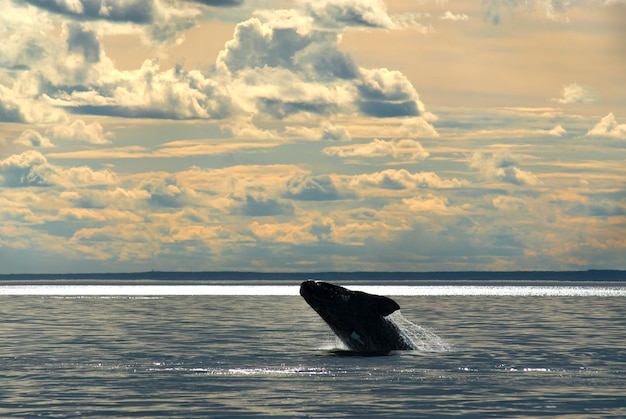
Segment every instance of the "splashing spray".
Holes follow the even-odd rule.
[[[404,317],[399,310],[385,317],[386,319],[392,322],[398,329],[404,340],[415,350],[429,352],[446,352],[451,350],[451,346],[440,337],[434,333],[418,325],[413,323]]]

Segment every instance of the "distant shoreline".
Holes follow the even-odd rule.
[[[431,272],[279,272],[266,272],[206,271],[196,272],[158,271],[110,273],[80,273],[0,274],[0,282],[25,281],[90,280],[107,281],[246,281],[299,281],[311,278],[333,282],[348,281],[500,281],[587,281],[595,282],[614,281],[626,281],[626,270],[597,270],[593,269],[582,271],[471,271]]]

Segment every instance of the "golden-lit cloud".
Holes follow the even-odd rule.
[[[0,272],[147,270],[439,270],[624,268],[625,169],[623,151],[626,127],[619,119],[626,113],[623,57],[614,52],[621,46],[612,6],[602,2],[426,2],[331,0],[260,4],[236,0],[110,1],[8,1],[0,19],[0,235]]]

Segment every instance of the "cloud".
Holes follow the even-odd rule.
[[[548,135],[557,136],[559,137],[564,135],[568,132],[560,125],[556,125],[555,127],[551,129],[546,132]]]
[[[39,122],[55,122],[62,121],[65,117],[65,113],[49,105],[46,97],[41,99],[24,94],[18,91],[19,85],[14,89],[10,89],[0,84],[0,122],[36,123]]]
[[[418,116],[423,112],[424,106],[419,100],[418,95],[410,81],[401,73],[397,71],[391,71],[385,68],[378,69],[361,69],[362,78],[357,84],[358,94],[359,92],[358,105],[360,110],[367,116],[382,117]]]
[[[367,69],[357,66],[349,55],[339,50],[340,33],[319,29],[299,10],[261,11],[250,19],[237,25],[233,38],[218,55],[216,62],[217,75],[221,75],[230,80],[232,98],[243,112],[266,116],[276,119],[285,119],[300,115],[327,118],[334,115],[352,115],[356,112],[379,118],[418,116],[424,112],[424,108],[414,87],[402,73],[385,69]],[[324,11],[329,2],[323,2],[319,5]],[[344,7],[353,3],[337,3]]]
[[[49,148],[56,147],[50,140],[50,139],[42,135],[38,131],[31,129],[25,129],[20,135],[14,142],[15,143],[21,144],[32,147]]]
[[[200,0],[178,1],[156,0],[149,1],[139,0],[23,0],[27,3],[38,8],[67,18],[85,21],[104,21],[118,23],[130,23],[145,26],[154,39],[162,41],[173,38],[179,31],[189,29],[195,25],[195,18],[201,14],[193,5],[203,5],[215,7],[233,7],[242,4],[242,0]]]
[[[80,53],[86,62],[93,63],[100,61],[100,43],[95,33],[78,24],[68,24],[67,27],[68,32],[67,39],[67,48],[69,53]]]
[[[500,211],[509,212],[519,212],[527,208],[527,202],[523,199],[517,197],[505,196],[499,196],[491,200],[493,207]]]
[[[396,190],[420,188],[435,188],[439,189],[452,188],[457,188],[467,186],[469,182],[456,179],[443,179],[433,172],[426,172],[412,173],[404,169],[397,170],[391,169],[386,170],[369,174],[362,174],[351,177],[350,184],[353,188],[366,187],[374,187],[386,189]]]
[[[216,63],[218,69],[231,73],[236,73],[244,69],[268,67],[274,68],[278,67],[296,70],[297,66],[296,54],[312,44],[322,44],[333,45],[337,39],[337,34],[333,33],[313,31],[311,28],[296,26],[302,17],[294,10],[280,10],[278,11],[269,11],[240,23],[236,26],[233,39],[227,42],[224,48],[218,55]],[[284,14],[289,14],[289,20],[285,19]],[[274,20],[277,16],[279,20]],[[304,58],[300,56],[300,61]]]
[[[341,126],[334,125],[325,120],[322,129],[321,140],[330,141],[350,141],[351,137],[349,131],[345,127]]]
[[[350,58],[337,49],[338,37],[337,33],[305,30],[299,27],[282,27],[282,22],[275,22],[270,18],[279,12],[267,13],[262,22],[257,16],[237,25],[233,39],[225,44],[225,48],[219,53],[216,63],[218,74],[222,74],[228,79],[236,106],[244,112],[269,116],[275,119],[283,119],[298,114],[304,113],[327,116],[343,111],[349,112],[353,96],[350,80],[358,76],[358,70]],[[296,11],[289,11],[292,16]]]
[[[310,225],[297,224],[291,223],[259,223],[258,221],[254,221],[249,227],[253,235],[259,240],[267,242],[280,243],[284,243],[294,245],[300,245],[308,243],[312,243],[317,241],[317,237],[310,232]]]
[[[156,61],[146,60],[138,70],[122,72],[116,71],[106,77],[102,77],[92,89],[84,92],[73,91],[66,104],[73,112],[133,118],[201,119],[220,119],[229,115],[230,111],[229,101],[225,93],[218,83],[195,70],[187,72],[178,67],[165,71],[160,71],[160,66]]]
[[[152,22],[154,14],[155,2],[147,2],[143,0],[108,0],[105,2],[98,0],[24,0],[33,5],[51,12],[71,17],[87,19],[100,19],[121,22],[130,22],[142,24],[146,24]]]
[[[462,135],[467,139],[486,139],[490,138],[500,140],[507,138],[511,139],[515,138],[526,139],[534,137],[561,137],[568,133],[562,125],[558,124],[549,129],[539,128],[513,128],[485,129],[481,129],[460,133],[458,139]]]
[[[267,198],[260,196],[256,197],[247,193],[244,204],[238,209],[242,215],[249,216],[267,216],[288,215],[292,215],[294,212],[294,208],[292,204],[288,202],[283,202],[276,199]]]
[[[453,212],[451,208],[449,208],[447,198],[430,194],[418,196],[411,198],[403,199],[402,202],[407,208],[411,212],[415,213],[434,212],[438,214],[447,214]]]
[[[140,209],[144,206],[143,203],[150,199],[151,195],[147,190],[138,188],[127,189],[117,186],[107,189],[85,189],[78,191],[65,191],[61,193],[61,197],[69,202],[73,207],[85,209],[102,209],[131,210],[138,214]]]
[[[589,137],[603,137],[619,139],[626,139],[626,124],[618,124],[613,113],[610,113],[604,117],[593,127],[585,134]]]
[[[1,161],[0,162],[0,172],[3,185],[9,187],[38,186],[49,186],[53,185],[56,171],[47,161],[45,157],[40,153],[36,151],[27,151],[18,155],[13,155]]]
[[[149,193],[148,202],[155,207],[170,208],[182,208],[188,206],[192,206],[199,205],[201,198],[192,187],[189,187],[176,176],[172,175],[161,177],[152,177],[143,179],[138,188]]]
[[[389,29],[395,27],[387,12],[384,2],[379,0],[309,0],[305,2],[305,7],[307,14],[311,16],[317,25],[328,28],[362,27],[383,28]]]
[[[561,92],[561,96],[557,98],[550,99],[554,102],[562,104],[586,104],[596,102],[597,98],[592,89],[586,86],[580,85],[576,83],[571,83],[571,84],[564,86]]]
[[[47,2],[31,0],[29,4],[43,10],[75,19],[63,21],[61,38],[44,39],[32,31],[1,47],[0,65],[19,69],[20,81],[11,88],[0,85],[0,120],[8,122],[61,122],[68,114],[180,120],[205,119],[224,121],[224,127],[237,137],[261,136],[277,140],[280,136],[269,129],[260,127],[263,121],[309,119],[323,125],[322,139],[347,139],[351,137],[345,129],[335,128],[326,121],[333,117],[363,115],[377,118],[418,117],[424,114],[424,106],[410,81],[400,72],[384,69],[366,69],[358,66],[350,56],[338,48],[342,33],[352,27],[394,28],[383,3],[360,0],[345,0],[305,2],[294,9],[259,11],[251,18],[236,25],[233,37],[218,55],[214,66],[203,71],[184,69],[181,65],[164,71],[157,60],[147,60],[136,70],[118,70],[104,49],[100,36],[113,24],[95,24],[100,20],[122,25],[134,24],[154,32],[167,31],[166,25],[175,32],[189,28],[197,20],[199,3],[226,7],[233,2],[180,2],[180,10],[168,2],[113,1],[106,3],[84,0]],[[91,135],[91,143],[103,143],[109,139]],[[152,33],[152,39],[176,36]]]
[[[66,168],[51,165],[39,151],[29,150],[20,154],[10,156],[0,162],[0,178],[3,185],[11,188],[36,186],[41,187],[59,186],[64,187],[96,185],[108,185],[115,183],[115,177],[113,173],[107,170],[95,171],[85,166]]]
[[[541,184],[541,181],[534,175],[517,167],[517,162],[512,155],[507,152],[499,152],[491,155],[484,153],[474,153],[470,163],[470,168],[478,169],[483,177],[490,180],[496,180],[517,185],[523,185],[532,186]]]
[[[191,1],[209,6],[218,7],[232,7],[239,6],[243,4],[244,0],[193,0]]]
[[[496,25],[501,23],[502,16],[501,7],[510,12],[516,11],[518,9],[523,9],[524,11],[533,13],[542,18],[554,21],[566,22],[569,20],[565,14],[567,10],[573,7],[602,5],[608,3],[601,0],[595,1],[595,0],[584,2],[573,2],[565,0],[482,0],[482,6],[484,19]]]
[[[71,123],[66,125],[56,125],[50,128],[50,132],[53,137],[59,140],[67,140],[85,142],[93,144],[107,144],[111,142],[110,139],[113,135],[109,133],[105,133],[103,128],[100,123],[96,122],[89,124],[86,123],[82,120],[78,119]]]
[[[96,30],[106,31],[107,26],[98,26],[83,19],[82,23],[67,21],[62,22],[61,37],[44,37],[35,31],[13,34],[16,42],[0,45],[0,65],[17,70],[11,89],[0,84],[0,121],[13,122],[55,122],[63,120],[67,111],[81,114],[182,119],[209,118],[222,118],[228,114],[229,101],[218,88],[220,84],[198,71],[185,72],[180,66],[167,71],[161,71],[156,61],[147,60],[140,69],[132,71],[121,71],[116,69],[112,60],[106,55]],[[95,2],[46,2],[45,5],[59,13],[68,13],[91,18],[102,17],[114,17],[116,9],[130,16],[141,8],[161,10],[162,2],[116,1],[101,4],[105,10],[94,12]],[[163,23],[160,19],[155,26],[149,26],[154,30]],[[133,22],[144,20],[129,18]],[[34,2],[41,5],[45,2]]]
[[[349,197],[349,194],[343,193],[338,190],[330,176],[326,175],[296,175],[287,182],[284,196],[289,199],[307,201],[324,201],[345,199]]]
[[[372,142],[364,144],[353,144],[342,146],[334,146],[325,148],[321,151],[329,156],[350,157],[363,157],[367,158],[390,157],[397,160],[412,161],[425,160],[430,154],[423,149],[422,145],[417,141],[409,139],[393,140],[386,141],[375,138]]]
[[[461,21],[465,21],[469,20],[469,18],[466,14],[460,13],[456,14],[448,10],[443,14],[440,17],[441,20]]]
[[[291,125],[285,126],[284,132],[282,134],[287,138],[328,141],[331,142],[344,142],[351,141],[351,136],[349,131],[346,127],[332,124],[327,120],[323,122],[321,127],[317,126],[313,127],[302,125]]]

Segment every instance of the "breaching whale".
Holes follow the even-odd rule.
[[[402,336],[397,326],[385,317],[400,309],[399,305],[393,300],[387,297],[365,293],[360,291],[352,291],[340,286],[320,281],[309,280],[302,283],[300,289],[300,294],[305,300],[329,326],[350,351],[373,354],[378,353],[382,354],[395,350],[413,350],[413,346]]]

